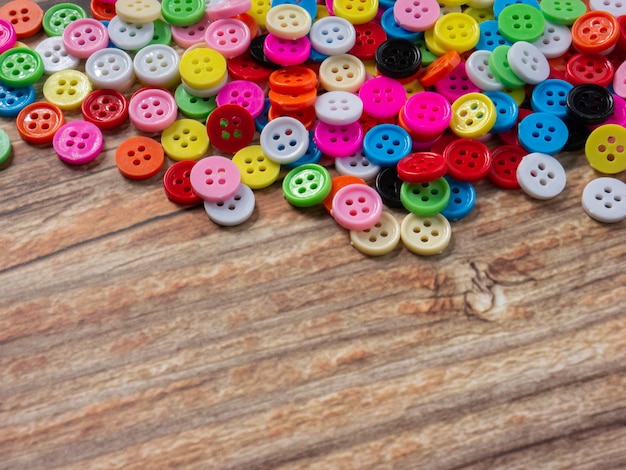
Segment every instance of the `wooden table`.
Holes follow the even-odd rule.
[[[51,147],[39,148],[22,143],[11,119],[1,119],[0,127],[10,133],[15,158],[0,174],[0,469],[198,468],[279,469],[625,468],[626,464],[626,234],[624,222],[607,226],[591,220],[581,208],[582,187],[596,176],[582,153],[558,155],[569,176],[565,192],[549,202],[534,201],[519,191],[502,191],[487,181],[477,183],[478,203],[469,217],[453,224],[453,242],[440,256],[418,257],[401,247],[381,258],[368,258],[349,245],[349,236],[320,207],[298,211],[284,200],[279,183],[256,193],[256,211],[248,223],[229,229],[212,224],[201,207],[184,209],[165,199],[161,174],[143,183],[123,178],[114,164],[114,151],[121,141],[138,132],[129,124],[105,135],[105,152],[91,165],[72,167],[59,161]],[[42,38],[41,34],[25,42],[32,45]],[[405,212],[391,211],[400,221]]]

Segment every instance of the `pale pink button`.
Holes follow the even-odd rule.
[[[107,47],[109,42],[109,37],[107,28],[99,21],[91,18],[83,18],[70,22],[64,30],[62,36],[63,44],[68,53],[75,57],[84,59],[88,58],[94,53]]]
[[[416,32],[421,31],[425,31],[433,27],[440,15],[440,6],[436,0],[397,0],[394,5],[393,10],[393,14],[394,18],[399,25],[406,30]]]
[[[251,36],[249,28],[243,21],[232,18],[226,19],[219,19],[209,24],[206,30],[205,41],[209,47],[218,51],[226,58],[232,58],[240,55],[248,49],[251,41]]]
[[[190,181],[194,192],[205,201],[218,202],[224,201],[234,195],[239,188],[241,181],[241,176],[239,168],[230,159],[220,156],[209,156],[197,161],[193,167],[190,174]]]
[[[438,93],[425,91],[427,92],[416,93],[409,98],[401,112],[403,120],[412,133],[422,141],[431,140],[436,138],[448,128],[452,115],[451,104],[447,99]]]
[[[93,124],[82,120],[68,122],[60,128],[55,134],[53,140],[53,146],[59,158],[63,161],[69,164],[85,164],[94,160],[101,152],[103,145],[103,136],[101,130]]]
[[[462,61],[447,75],[434,84],[435,91],[442,95],[451,103],[462,96],[468,93],[478,92],[482,91],[469,78],[466,72],[466,63]]]
[[[331,214],[338,224],[347,229],[352,230],[365,230],[372,227],[379,222],[382,213],[383,203],[381,197],[375,189],[367,185],[359,184],[350,184],[339,189],[333,198],[332,205]]]
[[[314,131],[314,140],[320,151],[325,155],[336,158],[342,158],[347,157],[357,152],[361,148],[363,140],[363,131],[359,121],[344,125],[333,125],[320,121],[316,125]]]
[[[206,0],[206,11],[212,21],[224,18],[230,18],[242,13],[244,13],[251,9],[251,0]]]
[[[178,110],[176,102],[171,93],[164,89],[151,87],[140,89],[131,97],[129,105],[129,116],[131,121],[138,130],[146,132],[159,132],[167,128],[176,120]]]
[[[398,81],[384,76],[380,76],[366,81],[359,90],[358,94],[363,102],[363,108],[366,113],[371,116],[378,119],[385,119],[397,115],[406,102],[406,90]]]
[[[264,43],[264,53],[269,60],[279,65],[284,66],[298,65],[303,63],[309,58],[311,46],[308,37],[303,37],[291,40],[280,38],[270,33],[266,37]]]
[[[216,97],[216,102],[218,106],[226,104],[236,104],[246,109],[254,119],[262,113],[265,103],[265,98],[263,90],[260,86],[253,82],[245,80],[236,80],[226,84],[221,88]]]
[[[17,36],[14,28],[12,24],[4,19],[0,18],[0,53],[12,48],[15,44],[17,40]]]
[[[205,43],[205,37],[206,31],[210,23],[209,14],[205,14],[199,22],[189,26],[171,26],[172,37],[175,43],[181,47],[186,49],[196,44]]]

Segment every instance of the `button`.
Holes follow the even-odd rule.
[[[586,83],[593,83],[605,87],[612,83],[614,72],[614,68],[610,60],[606,57],[596,54],[576,54],[567,62],[566,71],[566,77],[567,81],[574,85],[578,85]]]
[[[169,46],[172,42],[172,31],[170,25],[160,19],[158,19],[153,22],[154,30],[153,36],[147,47],[151,45],[156,45]],[[136,55],[139,51],[139,50],[133,51]]]
[[[430,182],[418,183],[403,183],[400,190],[400,198],[403,206],[409,211],[422,216],[430,216],[441,212],[448,204],[450,197],[450,187],[447,181],[443,178],[438,179]]]
[[[197,160],[205,155],[208,149],[210,141],[204,125],[197,121],[192,119],[181,119],[173,122],[170,126],[163,130],[161,137],[161,142],[167,156],[175,160]],[[131,120],[132,118],[132,103],[133,101],[131,97]]]
[[[22,39],[30,37],[34,35],[41,29],[44,12],[38,4],[29,0],[13,0],[0,7],[0,18],[3,18],[10,22],[15,32],[17,39]]]
[[[323,201],[324,207],[329,214],[332,209],[333,200],[337,192],[344,187],[353,184],[360,184],[364,185],[366,184],[364,180],[358,177],[349,175],[340,175],[332,178],[331,183],[331,190],[327,196]]]
[[[175,89],[175,100],[179,111],[188,117],[200,120],[205,121],[209,115],[216,107],[215,97],[201,98],[189,94],[181,84]]]
[[[533,113],[525,118],[519,123],[518,130],[520,145],[530,152],[541,152],[547,154],[553,155],[561,151],[567,141],[569,132],[567,127],[562,120],[552,114],[544,113]]]
[[[161,15],[161,4],[156,0],[117,0],[115,3],[115,7],[117,16],[124,21],[130,23],[137,23],[139,24],[150,23],[158,19]]]
[[[35,48],[35,52],[37,52],[43,61],[44,73],[50,75],[56,72],[72,69],[76,69],[80,63],[81,60],[69,54],[66,50],[63,43],[62,37],[54,36],[49,38],[46,38],[39,42]]]
[[[153,44],[145,47],[138,51],[133,60],[133,69],[137,78],[143,85],[154,86],[160,86],[168,88],[176,85],[180,81],[179,66],[180,59],[175,50],[171,46],[157,44]]]
[[[46,99],[63,110],[69,110],[78,109],[86,97],[92,90],[91,83],[86,75],[76,70],[67,70],[65,71],[57,72],[49,76],[45,82],[43,88],[43,94]]]
[[[218,106],[222,106],[226,104],[235,104],[245,109],[254,118],[258,117],[262,112],[264,104],[264,93],[260,86],[253,82],[241,80],[235,80],[228,83],[223,87],[219,91],[216,98],[216,102]]]
[[[220,52],[227,59],[235,57],[245,52],[248,48],[251,42],[251,34],[249,28],[243,21],[233,18],[219,19],[209,24],[206,29],[205,40],[208,46]]]
[[[406,248],[417,255],[428,256],[441,253],[449,244],[451,237],[451,228],[447,219],[440,214],[426,217],[411,213],[403,219],[401,226],[401,239]]]
[[[567,53],[572,42],[572,35],[568,27],[563,25],[554,24],[546,20],[546,24],[543,32],[540,38],[531,43],[539,49],[546,58],[551,59],[560,57]]]
[[[546,19],[547,20],[555,24],[564,25],[572,25],[576,19],[585,13],[587,9],[586,5],[581,0],[570,0],[566,3],[559,0],[542,0],[540,6],[541,11]]]
[[[436,60],[426,67],[423,74],[419,78],[419,80],[424,87],[431,86],[446,76],[455,69],[461,61],[461,59],[457,51],[453,50],[440,56]]]
[[[97,51],[108,47],[109,39],[107,29],[100,21],[89,18],[85,18],[76,20],[68,25],[63,32],[62,38],[64,46],[67,52],[75,57],[85,59]]]
[[[492,73],[498,81],[507,87],[515,89],[525,86],[525,82],[518,77],[512,70],[508,61],[508,53],[511,47],[511,46],[502,45],[495,48],[488,59],[489,66]]]
[[[568,139],[562,151],[579,151],[584,149],[586,141],[591,132],[591,130],[586,126],[579,122],[571,120],[565,120],[564,122],[568,129]]]
[[[601,125],[606,124],[618,124],[626,127],[626,102],[623,98],[618,95],[613,93],[610,98],[613,100],[613,111],[612,115],[605,120],[598,124],[590,126],[591,130],[592,130]]]
[[[389,207],[398,208],[404,207],[400,197],[400,193],[403,183],[403,182],[399,177],[395,166],[381,169],[381,170],[376,177],[375,183],[375,187],[385,205]]]
[[[0,54],[0,81],[7,85],[15,87],[23,87],[34,84],[43,75],[44,71],[43,63],[39,55],[34,51],[25,47],[17,47],[8,50]]]
[[[478,42],[480,35],[480,30],[477,21],[470,16],[464,13],[456,13],[452,12],[442,16],[438,19],[433,29],[436,40],[446,51],[454,50],[460,53],[468,51],[474,48]]]
[[[415,44],[403,39],[389,39],[378,46],[375,57],[377,70],[383,75],[391,78],[398,79],[408,78],[414,75],[419,71],[421,64],[421,53],[419,47]]]
[[[113,44],[121,49],[128,51],[132,51],[140,49],[149,44],[153,37],[154,31],[154,27],[153,23],[140,24],[125,22],[118,16],[111,19],[107,28],[110,40]]]
[[[158,88],[142,88],[131,97],[129,107],[129,117],[134,126],[139,130],[145,132],[160,132],[172,125],[175,121],[177,117],[177,110],[176,101],[168,91]]]
[[[396,80],[384,76],[380,76],[366,81],[359,89],[358,95],[362,103],[363,109],[368,115],[378,119],[386,119],[397,115],[405,104],[407,93],[403,86]]]
[[[296,39],[286,39],[280,38],[271,34],[267,34],[263,43],[263,52],[267,59],[282,66],[290,66],[302,64],[308,59],[312,47],[307,36]]]
[[[403,119],[410,131],[420,137],[420,140],[430,140],[435,138],[442,134],[449,126],[452,115],[452,111],[451,104],[441,95],[437,93],[427,91],[416,94],[408,99],[401,113]]]
[[[606,11],[616,18],[620,16],[626,15],[626,5],[620,0],[589,0],[589,8],[594,11],[598,11],[601,10]],[[581,14],[585,12],[583,10]]]
[[[102,21],[109,21],[116,15],[115,10],[115,5],[98,0],[90,0],[90,10],[93,18]]]
[[[358,58],[348,54],[343,54],[325,58],[320,67],[319,74],[319,80],[322,86],[328,91],[344,91],[356,93],[365,81],[366,75],[366,70],[364,65]]]
[[[182,26],[171,26],[171,32],[174,42],[181,47],[187,49],[194,45],[200,44],[204,47],[206,45],[205,36],[206,30],[210,23],[210,19],[206,13],[198,22],[190,25]]]
[[[400,26],[398,22],[396,21],[394,13],[393,5],[392,5],[383,12],[380,18],[380,23],[383,29],[386,33],[386,37],[381,41],[377,43],[377,45],[388,39],[403,39],[412,42],[418,41],[423,35],[423,33],[410,31]]]
[[[476,192],[474,186],[470,183],[456,180],[449,176],[444,177],[450,186],[450,198],[448,203],[441,213],[448,221],[458,221],[465,217],[471,212],[474,207],[476,199]]]
[[[501,45],[511,45],[511,42],[508,41],[503,37],[498,28],[498,21],[491,19],[483,22],[479,24],[480,35],[479,40],[475,47],[477,50],[481,50],[489,52],[493,51],[497,47]]]
[[[342,125],[334,125],[319,121],[316,125],[314,131],[314,139],[316,144],[324,155],[335,158],[343,158],[355,153],[361,148],[363,140],[363,131],[358,121],[350,124]]]
[[[523,4],[511,4],[504,8],[498,16],[498,27],[503,37],[510,42],[523,41],[532,42],[540,38],[544,30],[546,20],[539,9],[529,5]]]
[[[234,226],[242,224],[252,216],[255,206],[255,197],[253,191],[242,182],[234,195],[223,201],[204,201],[204,205],[205,211],[210,219],[215,223],[222,226]]]
[[[227,69],[232,79],[239,80],[248,80],[257,83],[268,81],[273,69],[268,68],[261,65],[254,61],[248,50],[236,57],[228,59],[227,64]]]
[[[326,55],[336,55],[345,54],[353,48],[356,42],[356,32],[354,27],[350,22],[343,18],[335,16],[330,16],[316,20],[311,28],[310,37],[312,47],[317,51]]]
[[[332,9],[337,17],[343,18],[354,24],[364,24],[374,19],[378,10],[378,4],[377,0],[359,0],[358,2],[355,0],[334,0],[332,3]]]
[[[85,164],[94,160],[101,152],[103,145],[103,138],[102,133],[98,127],[88,122],[79,120],[67,123],[60,127],[53,137],[53,146],[59,158],[66,163],[71,164]]]
[[[305,164],[290,170],[285,177],[282,184],[283,195],[290,204],[297,207],[310,207],[321,203],[331,191],[331,178],[329,173],[323,166],[316,164]]]
[[[477,138],[482,136],[490,132],[496,120],[496,111],[495,106],[489,98],[480,93],[469,93],[458,99],[452,105],[452,116],[450,122],[450,127],[453,132],[460,137]]]
[[[312,18],[307,10],[296,4],[282,4],[278,5],[274,5],[268,12],[266,16],[266,30],[270,33],[277,37],[289,40],[296,39],[306,36],[311,29]]]
[[[394,3],[393,10],[394,17],[400,26],[410,31],[418,31],[422,32],[433,27],[440,15],[440,5],[434,0],[399,0]]]
[[[250,10],[251,5],[249,0],[206,0],[206,10],[211,20],[213,21],[224,18],[234,17],[244,13],[248,10]]]
[[[565,171],[557,159],[549,155],[542,153],[535,152],[527,155],[523,158],[518,167],[516,172],[518,181],[521,188],[525,193],[534,198],[543,200],[553,198],[562,192],[566,184],[566,176]]]
[[[81,107],[82,114],[85,121],[93,123],[102,130],[111,130],[121,126],[127,121],[129,114],[128,107],[128,101],[124,95],[114,90],[102,89],[104,90],[97,90],[89,94],[83,101]]]
[[[220,84],[227,75],[226,60],[218,51],[208,48],[201,47],[188,51],[182,56],[180,63],[180,72],[183,82],[191,87],[201,89],[211,88]]]
[[[202,203],[202,199],[196,195],[193,191],[190,180],[190,176],[191,170],[196,163],[195,161],[187,160],[176,162],[165,171],[163,182],[166,195],[169,200],[177,204],[184,205],[194,205]]]
[[[450,102],[454,101],[465,94],[480,92],[481,90],[470,81],[466,71],[466,62],[460,62],[449,74],[434,84],[435,91],[442,95]]]
[[[373,227],[362,230],[351,230],[350,233],[351,244],[359,251],[369,256],[381,256],[390,253],[398,246],[400,239],[400,225],[394,216],[388,212],[382,211],[379,221]]]
[[[381,216],[383,205],[381,197],[374,189],[369,186],[361,184],[350,184],[338,190],[332,201],[331,215],[339,225],[349,230],[362,230],[373,227],[379,220]]]
[[[106,48],[98,51],[88,58],[85,65],[85,72],[96,88],[105,88],[114,89],[121,92],[127,91],[134,83],[135,79],[132,60],[128,54],[120,49],[110,48]]]
[[[14,47],[17,40],[17,36],[15,30],[10,22],[0,17],[0,53],[1,53]]]
[[[263,66],[269,68],[275,69],[280,67],[279,65],[269,60],[265,53],[265,41],[268,35],[269,34],[260,34],[253,39],[252,39],[249,50],[251,56],[254,61]]]
[[[387,34],[381,26],[375,23],[368,23],[366,24],[354,25],[355,33],[356,34],[355,45],[348,52],[348,53],[357,57],[362,60],[374,59],[378,45],[387,39]]]
[[[283,116],[295,118],[303,124],[308,131],[312,130],[315,124],[316,119],[315,110],[313,107],[309,107],[296,110],[286,110],[280,107],[270,106],[268,113],[269,120],[273,120],[279,117]]]
[[[76,20],[87,17],[86,12],[78,5],[70,3],[58,3],[47,9],[42,19],[42,26],[47,36],[61,36],[67,25]]]
[[[292,169],[298,166],[309,163],[319,163],[322,156],[321,152],[315,143],[312,132],[309,129],[309,145],[307,146],[307,150],[304,155],[297,160],[286,164],[283,166],[287,169]]]
[[[517,145],[508,144],[496,147],[491,153],[491,164],[488,175],[492,183],[501,188],[506,189],[518,189],[519,185],[516,174],[517,168],[523,157],[527,155],[528,151]]]
[[[315,107],[316,115],[319,120],[332,125],[343,125],[350,124],[359,120],[363,111],[363,103],[360,97],[351,93],[343,91],[331,91],[319,96],[315,102]]]
[[[497,117],[491,132],[497,134],[508,131],[516,125],[518,119],[519,109],[517,104],[511,96],[501,91],[490,91],[484,93],[494,104],[497,113]]]
[[[480,141],[468,138],[462,138],[450,142],[445,149],[443,155],[446,161],[448,174],[457,180],[470,182],[479,180],[486,176],[491,165],[491,155],[487,146]]]
[[[576,19],[571,29],[574,47],[579,51],[585,53],[607,53],[611,52],[617,43],[619,36],[619,26],[616,18],[606,11],[589,11]]]
[[[141,136],[137,136],[124,140],[117,148],[115,154],[115,161],[119,171],[124,176],[130,179],[139,180],[147,179],[157,174],[161,169],[164,163],[164,152],[160,143],[153,139]]]
[[[255,130],[254,119],[245,108],[237,104],[224,104],[219,106],[209,115],[206,126],[210,142],[219,150],[225,152],[234,153],[249,145],[254,136]]]
[[[318,14],[317,4],[316,0],[299,0],[296,4],[304,9],[308,13],[310,18],[322,17],[323,15]],[[293,4],[293,0],[272,0],[272,6],[275,7],[280,5],[289,4]],[[244,11],[249,9],[249,4],[248,7]]]
[[[174,26],[185,26],[192,25],[201,20],[205,13],[206,6],[206,2],[201,0],[163,0],[161,4],[161,13],[165,21]]]
[[[6,168],[3,166],[8,162],[12,152],[12,147],[10,139],[8,135],[4,130],[0,129],[0,169]]]
[[[613,96],[607,89],[595,84],[586,84],[584,85],[578,85],[571,89],[567,96],[566,100],[569,117],[587,125],[595,125],[600,124],[608,119],[614,113],[615,103]]]
[[[294,118],[285,116],[282,116],[269,122],[262,130],[260,136],[260,143],[266,155],[273,161],[280,164],[289,163],[295,161],[303,156],[307,149],[309,141],[309,135],[304,125]]]
[[[63,112],[56,106],[47,102],[35,102],[30,104],[21,110],[16,120],[16,126],[19,134],[24,141],[34,144],[46,144],[51,143],[56,132],[65,124],[65,120]]]
[[[380,166],[372,164],[367,158],[362,149],[346,157],[335,159],[335,169],[339,175],[341,175],[357,177],[366,181],[373,181],[381,170]]]
[[[582,204],[585,211],[590,217],[600,222],[607,223],[616,223],[626,219],[626,183],[615,178],[605,177],[601,177],[591,181],[585,186],[582,196]]]
[[[530,43],[525,41],[518,41],[510,47],[507,53],[507,60],[509,65],[516,76],[526,83],[534,85],[541,83],[549,77],[550,71],[550,67],[548,61],[539,49]]]
[[[585,148],[585,154],[591,167],[602,173],[609,174],[616,174],[626,169],[626,129],[622,126],[615,124],[605,124],[593,130],[586,141]]]
[[[626,61],[624,61],[617,69],[614,74],[613,85],[614,92],[622,98],[626,96]],[[626,22],[626,16],[624,21]]]
[[[433,181],[444,176],[447,170],[446,162],[443,156],[437,153],[431,152],[416,152],[403,157],[397,164],[397,169],[398,175],[402,181],[413,183],[420,183]]]
[[[566,119],[568,115],[567,103],[567,95],[574,86],[564,80],[554,79],[548,79],[535,87],[532,92],[531,97],[531,106],[535,112],[543,112],[552,114],[562,119]]]
[[[204,200],[214,202],[226,201],[229,198],[235,195],[239,188],[241,181],[241,176],[238,167],[228,158],[221,156],[211,156],[199,159],[191,170],[190,179],[194,192]]]
[[[240,150],[234,155],[232,160],[239,169],[241,174],[241,182],[253,189],[260,189],[268,187],[276,181],[280,173],[280,164],[274,162],[267,157],[260,145],[251,145]]]
[[[304,66],[290,66],[292,67],[281,68],[272,72],[269,78],[269,82],[271,90],[282,94],[298,94],[317,89],[317,76],[313,70]]]
[[[7,86],[1,83],[0,84],[0,116],[5,117],[16,117],[23,108],[29,104],[35,102],[36,97],[34,88],[32,86],[16,88]]]
[[[411,152],[412,146],[412,141],[409,133],[398,125],[390,124],[381,124],[370,129],[363,139],[363,148],[369,161],[380,166],[395,166],[400,160]]]

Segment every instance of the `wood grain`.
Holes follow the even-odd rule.
[[[565,192],[550,202],[531,200],[518,191],[501,191],[486,181],[477,183],[478,203],[471,215],[453,225],[453,242],[441,255],[421,259],[402,247],[381,258],[367,258],[349,245],[349,236],[320,208],[297,210],[284,201],[279,184],[256,192],[257,204],[253,218],[240,227],[224,228],[211,224],[202,208],[183,209],[167,201],[159,175],[146,182],[128,181],[115,169],[114,149],[126,137],[139,134],[128,124],[105,135],[106,149],[94,163],[77,168],[60,163],[51,147],[33,147],[21,141],[11,119],[1,119],[0,126],[9,133],[14,147],[13,162],[0,173],[0,464],[1,469],[309,469],[449,469],[626,468],[626,237],[623,223],[602,226],[583,212],[580,199],[584,185],[596,175],[581,152],[558,155],[569,176]],[[41,35],[26,41],[35,45]],[[399,221],[405,213],[393,210]]]

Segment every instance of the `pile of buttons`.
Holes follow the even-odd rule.
[[[556,156],[560,151],[584,151],[594,171],[611,176],[626,170],[626,4],[609,0],[542,0],[325,0],[162,0],[91,0],[91,19],[80,5],[57,3],[45,12],[32,0],[13,0],[0,8],[0,117],[14,117],[21,138],[32,145],[51,145],[64,163],[81,166],[101,154],[105,136],[129,120],[140,135],[125,139],[115,151],[115,163],[124,177],[139,180],[159,175],[167,159],[174,160],[162,177],[167,198],[178,205],[203,205],[210,220],[229,227],[245,222],[255,210],[255,192],[274,184],[281,176],[284,199],[295,208],[323,205],[339,226],[349,230],[352,245],[367,255],[385,255],[401,243],[418,255],[442,253],[451,239],[451,222],[467,216],[477,199],[473,183],[486,177],[501,189],[520,189],[534,199],[552,199],[566,187],[566,172]],[[584,211],[599,222],[613,223],[626,219],[626,183],[605,175],[591,180],[581,193]],[[11,144],[5,131],[0,132],[0,166],[10,158]],[[37,34],[42,27],[47,37],[31,49],[17,41]],[[384,206],[408,210],[401,224]],[[33,85],[42,80],[43,99],[38,99]]]

